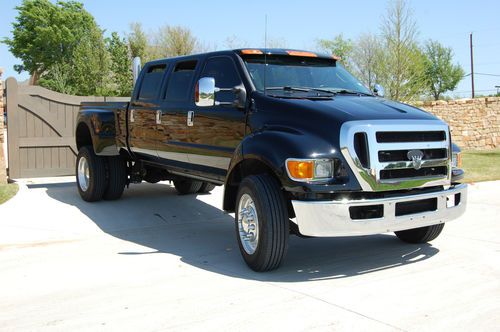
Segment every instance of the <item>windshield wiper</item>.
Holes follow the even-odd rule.
[[[275,90],[292,91],[304,92],[308,92],[311,90],[309,89],[297,87],[285,86],[278,87],[280,86],[275,86],[277,87],[266,87],[266,90]]]
[[[369,93],[367,93],[359,91],[346,89],[338,89],[336,90],[332,90],[333,93],[338,94],[345,94],[358,95],[373,96],[373,94]]]
[[[335,92],[327,89],[315,88],[292,87],[293,86],[283,86],[281,87],[267,87],[266,90],[277,90],[290,91],[305,92],[309,92],[313,91],[331,94],[331,95],[335,95],[337,93]]]

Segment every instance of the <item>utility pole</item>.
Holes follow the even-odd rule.
[[[471,31],[470,36],[470,52],[471,70],[471,75],[472,93],[472,98],[476,97],[475,96],[474,79],[474,68],[473,61],[474,63],[473,56],[473,44],[472,37],[473,35]]]

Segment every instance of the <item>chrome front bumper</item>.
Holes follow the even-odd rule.
[[[293,200],[292,202],[296,217],[293,221],[297,224],[301,234],[309,236],[329,237],[338,236],[355,236],[376,234],[403,230],[427,226],[446,222],[457,218],[465,212],[467,198],[467,184],[459,184],[439,192],[379,199],[359,200],[311,201],[303,201]],[[397,215],[396,206],[401,203],[407,206],[413,201],[421,201],[428,199],[436,203],[436,208],[430,211],[401,215]],[[366,219],[351,219],[351,207],[363,207],[365,206],[378,206],[382,213],[381,217]]]

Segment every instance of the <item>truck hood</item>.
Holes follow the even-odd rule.
[[[366,96],[337,96],[333,99],[329,100],[293,99],[280,99],[280,104],[288,104],[288,109],[300,109],[304,112],[319,113],[320,117],[325,116],[333,120],[334,119],[340,122],[359,120],[388,119],[399,119],[430,120],[437,119],[435,116],[415,107],[409,105],[388,100],[382,98]]]

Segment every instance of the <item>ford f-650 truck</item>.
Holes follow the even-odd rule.
[[[380,85],[372,92],[343,68],[336,57],[303,51],[276,49],[239,49],[158,60],[146,64],[138,77],[130,102],[83,103],[77,120],[76,143],[79,151],[76,166],[78,192],[85,201],[119,199],[128,183],[172,181],[180,195],[208,192],[218,185],[224,185],[223,210],[235,213],[235,230],[242,256],[250,268],[257,271],[277,269],[286,254],[289,234],[316,237],[354,236],[393,232],[404,242],[419,243],[431,241],[441,233],[445,223],[462,215],[466,206],[467,186],[458,182],[463,176],[458,152],[452,143],[449,126],[434,116],[412,106],[384,99]]]

